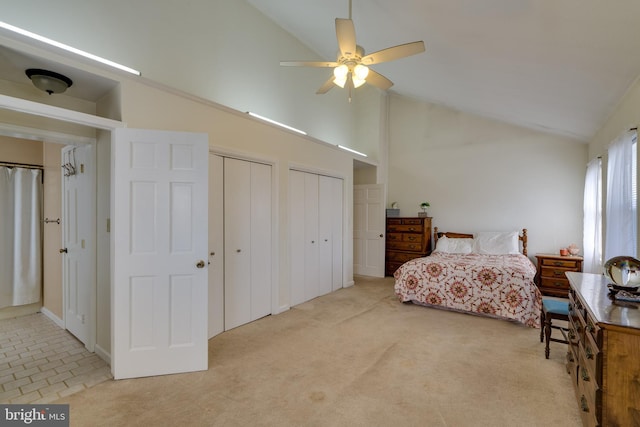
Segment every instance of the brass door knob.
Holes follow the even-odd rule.
[[[203,268],[205,267],[205,263],[204,260],[201,260],[197,262],[196,267],[199,268]]]
[[[59,253],[68,253],[68,249],[66,248],[61,248],[63,249],[59,249]]]

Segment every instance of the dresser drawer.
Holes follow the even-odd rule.
[[[547,278],[560,279],[566,281],[568,284],[568,279],[566,278],[565,273],[570,270],[564,268],[556,267],[551,267],[543,266],[541,269],[541,278]]]
[[[569,289],[569,284],[568,280],[548,278],[545,277],[541,277],[540,282],[540,287],[550,289],[562,290],[565,291]]]
[[[422,224],[387,224],[387,233],[393,233],[397,232],[404,233],[423,233],[423,228]]]
[[[565,260],[549,258],[543,258],[540,260],[542,266],[560,267],[562,268],[574,270],[579,267],[579,261],[573,260]]]
[[[422,257],[422,255],[414,253],[406,252],[400,252],[388,251],[386,254],[386,263],[393,262],[402,264],[407,261],[417,258]]]
[[[415,242],[397,241],[387,241],[387,250],[398,250],[409,251],[420,252],[423,246],[421,242],[413,243]]]

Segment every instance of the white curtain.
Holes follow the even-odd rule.
[[[0,166],[0,308],[4,307],[28,304],[40,301],[42,278],[42,194],[42,170],[15,167],[11,168]]]
[[[584,191],[583,220],[583,250],[584,256],[583,271],[589,273],[602,273],[602,163],[601,158],[594,158],[587,166]]]
[[[633,184],[635,171],[633,167],[635,163],[634,158],[634,144],[636,137],[636,132],[628,132],[617,139],[609,146],[608,153],[607,176],[606,215],[605,255],[606,259],[621,255],[637,257],[636,245],[637,239],[637,223]]]

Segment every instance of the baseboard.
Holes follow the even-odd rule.
[[[276,315],[284,312],[290,310],[290,306],[289,304],[285,304],[279,307],[277,312],[275,313]]]
[[[102,359],[110,366],[111,366],[111,358],[110,354],[97,344],[94,347],[94,351],[96,355],[97,355]]]
[[[347,282],[342,286],[345,288],[350,287],[354,285],[355,285],[355,281],[351,280],[351,281]]]
[[[45,307],[41,307],[40,311],[46,316],[50,319],[58,326],[63,329],[65,329],[64,321],[57,316],[52,312]]]

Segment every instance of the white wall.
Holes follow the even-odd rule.
[[[80,0],[0,0],[3,21],[140,70],[144,77],[241,111],[252,111],[306,131],[316,138],[335,144],[349,145],[353,107],[348,103],[345,91],[333,90],[324,95],[314,95],[331,73],[326,69],[280,67],[279,60],[323,60],[243,0],[191,0],[187,1],[127,0],[94,1]]]
[[[444,107],[395,96],[390,96],[390,144],[388,202],[397,201],[403,216],[415,216],[420,211],[419,202],[428,201],[431,205],[427,212],[433,217],[433,225],[444,231],[472,232],[528,229],[530,257],[537,252],[556,252],[560,248],[574,242],[580,246],[582,241],[582,204],[585,166],[587,159],[587,145],[567,138],[542,133],[463,113]]]

